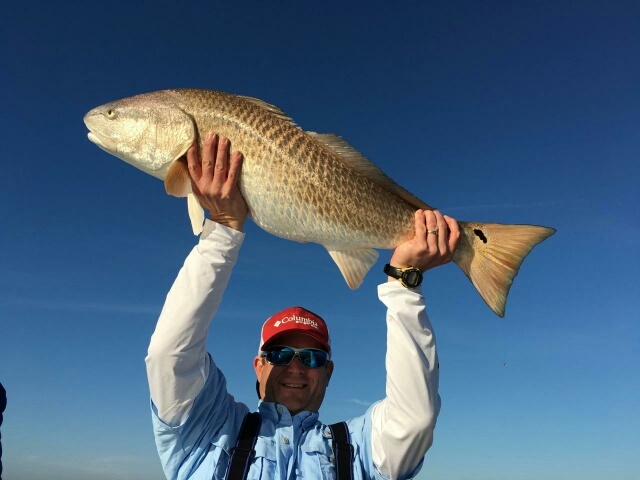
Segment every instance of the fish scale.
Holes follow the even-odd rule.
[[[211,130],[230,138],[233,148],[243,152],[244,159],[241,188],[249,206],[253,220],[262,228],[275,235],[298,240],[349,247],[353,246],[364,247],[393,248],[400,240],[412,237],[414,208],[399,198],[386,195],[386,190],[351,169],[341,160],[332,156],[297,127],[273,116],[266,116],[257,106],[250,104],[240,97],[216,93],[213,108],[220,108],[225,113],[223,122],[211,121],[211,116],[194,116],[202,139]],[[209,97],[201,91],[183,90],[185,97],[196,98],[196,105],[206,105]],[[256,194],[269,186],[278,188],[273,194],[276,200],[266,205]],[[348,225],[350,230],[363,234],[340,236],[340,225]],[[291,217],[281,214],[287,205],[293,213]],[[244,129],[245,137],[235,133]],[[321,217],[310,222],[309,216]],[[240,128],[230,127],[235,122]],[[304,158],[298,154],[305,151]]]
[[[388,215],[389,205],[380,200],[384,195],[383,189],[378,186],[378,196],[371,182],[366,179],[356,181],[352,172],[345,166],[338,164],[327,169],[325,165],[333,161],[328,154],[310,143],[309,139],[300,139],[306,151],[310,151],[302,165],[298,164],[288,155],[275,155],[269,159],[250,143],[237,144],[231,135],[231,141],[235,148],[243,152],[244,160],[241,187],[251,211],[252,219],[262,228],[278,236],[324,244],[339,245],[343,247],[358,246],[390,248],[396,244],[397,239],[384,233],[384,225],[391,224],[390,232],[398,232],[401,224],[405,231],[413,231],[413,209],[406,203],[403,208],[396,208],[393,217]],[[266,205],[256,193],[273,188],[273,200]],[[352,200],[354,196],[363,200],[358,204],[372,206],[373,214],[368,214]],[[340,236],[340,225],[349,225],[352,235]],[[281,211],[287,206],[292,216],[282,216]],[[220,135],[225,135],[224,128],[217,129],[212,125],[212,131],[220,131]],[[279,135],[279,129],[273,129],[274,135]]]
[[[319,243],[327,249],[351,288],[357,288],[377,258],[376,248],[393,248],[414,236],[414,211],[431,207],[398,185],[338,136],[305,132],[276,107],[261,100],[210,90],[181,89],[153,92],[115,101],[91,110],[85,117],[90,139],[99,147],[165,182],[167,192],[176,196],[187,196],[194,234],[202,229],[203,211],[190,191],[191,185],[185,165],[180,159],[195,141],[201,146],[209,131],[229,138],[234,149],[242,152],[244,159],[239,185],[250,211],[250,217],[259,227],[277,236],[295,241]],[[469,278],[490,308],[499,316],[503,316],[509,289],[524,259],[534,246],[555,232],[553,228],[531,225],[512,225],[460,222],[461,238],[453,259]]]

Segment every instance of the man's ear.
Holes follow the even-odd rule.
[[[256,381],[256,392],[259,399],[262,399],[260,391],[260,382],[262,373],[265,363],[265,359],[259,355],[254,358],[253,365],[257,380]]]
[[[257,380],[259,381],[260,379],[261,373],[264,366],[264,361],[263,357],[259,356],[256,356],[253,361],[253,365]]]

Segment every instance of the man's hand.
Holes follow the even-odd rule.
[[[240,152],[235,152],[229,157],[230,143],[227,138],[211,133],[205,138],[201,160],[198,154],[198,147],[195,143],[186,153],[188,168],[191,179],[193,193],[195,194],[203,208],[208,210],[211,220],[241,232],[248,213],[248,207],[238,187],[238,181],[241,170],[243,158]]]
[[[399,245],[393,252],[390,262],[393,267],[414,267],[423,272],[427,270],[449,262],[452,258],[459,241],[460,235],[457,221],[451,217],[443,216],[438,210],[416,210],[415,215],[415,234],[414,238]]]

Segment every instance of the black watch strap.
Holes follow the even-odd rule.
[[[421,284],[423,279],[423,276],[419,269],[412,267],[401,268],[386,264],[383,271],[389,276],[398,280],[401,284],[407,288],[415,288]]]

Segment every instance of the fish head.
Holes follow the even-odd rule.
[[[89,130],[88,139],[98,147],[149,174],[162,179],[172,163],[183,155],[196,139],[196,128],[193,118],[180,107],[172,91],[162,91],[139,95],[111,102],[93,109],[85,115],[84,122]]]

